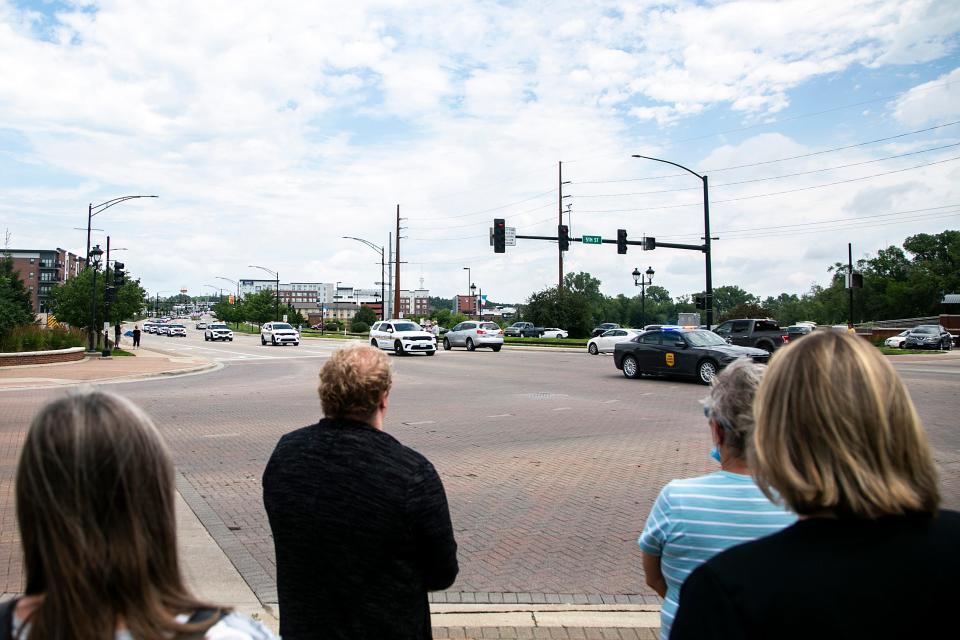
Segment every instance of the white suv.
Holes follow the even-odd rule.
[[[295,346],[299,345],[300,339],[299,333],[290,324],[283,322],[271,322],[264,324],[261,328],[261,344],[266,345],[269,343],[273,345],[293,344]]]
[[[233,333],[226,324],[213,323],[208,325],[205,331],[204,336],[205,341],[216,341],[220,340],[233,341]]]
[[[409,320],[399,319],[376,322],[370,329],[370,345],[385,350],[392,350],[398,355],[420,352],[432,357],[436,352],[436,338],[430,333],[421,329],[419,325]]]

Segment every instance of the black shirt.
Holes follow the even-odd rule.
[[[960,513],[942,510],[937,517],[915,516],[887,517],[876,520],[814,518],[800,521],[776,534],[728,549],[695,570],[682,586],[679,609],[672,628],[671,639],[750,639],[907,638],[956,637],[956,609],[960,592]]]
[[[427,591],[450,587],[458,572],[455,542],[443,485],[433,466],[426,458],[380,430],[360,422],[326,419],[281,437],[263,476],[264,502],[273,534],[276,554],[281,636],[286,640],[305,638],[396,639],[432,637]]]

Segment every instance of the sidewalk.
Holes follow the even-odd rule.
[[[78,384],[87,382],[110,383],[144,379],[158,376],[187,374],[215,369],[222,366],[199,357],[184,357],[142,347],[132,352],[135,356],[120,356],[104,359],[94,356],[73,362],[0,368],[0,390],[48,388]]]

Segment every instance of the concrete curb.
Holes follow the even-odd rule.
[[[431,622],[434,627],[564,627],[596,628],[660,628],[660,605],[511,605],[432,604],[431,609]]]
[[[169,377],[177,377],[202,374],[212,372],[223,368],[224,364],[217,362],[209,362],[202,365],[175,370],[133,374],[108,378],[98,378],[82,380],[67,380],[55,383],[29,384],[18,386],[0,387],[0,393],[8,391],[19,391],[35,389],[65,388],[86,385],[120,384]]]

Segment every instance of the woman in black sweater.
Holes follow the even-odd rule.
[[[770,536],[729,549],[698,568],[684,583],[671,639],[805,638],[872,638],[941,637],[957,635],[954,611],[960,567],[960,513],[941,510],[936,470],[926,436],[909,395],[890,363],[868,342],[853,335],[825,332],[808,335],[776,354],[761,385],[755,404],[756,425],[751,460],[758,484],[771,499],[781,500],[801,517],[796,524]]]

